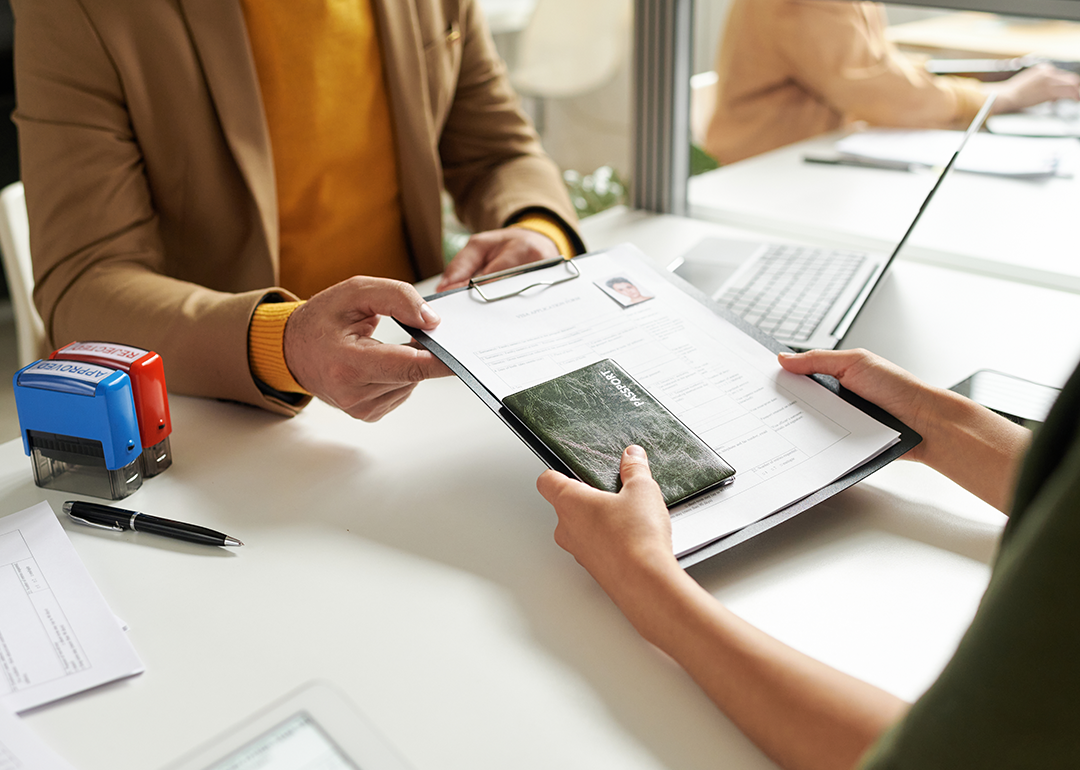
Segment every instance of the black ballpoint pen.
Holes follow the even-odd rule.
[[[68,501],[63,504],[63,511],[73,520],[86,525],[117,531],[131,530],[139,532],[154,534],[204,545],[223,546],[242,546],[242,542],[234,538],[207,528],[149,515],[142,513],[84,501]]]

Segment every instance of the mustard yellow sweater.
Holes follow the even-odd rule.
[[[381,56],[370,0],[328,0],[298,3],[294,0],[242,0],[271,140],[278,200],[280,229],[280,285],[304,299],[355,274],[371,275],[410,281],[417,280],[408,257],[399,192],[395,144]],[[282,345],[285,325],[297,302],[267,303],[258,306],[249,330],[249,360],[254,376],[272,388],[286,392],[304,392],[286,367]],[[573,256],[571,243],[556,221],[532,214],[515,223],[550,236],[565,256]]]

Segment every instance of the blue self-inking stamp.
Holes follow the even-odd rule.
[[[41,487],[79,493],[114,500],[124,498],[139,488],[143,479],[139,463],[142,448],[130,380],[126,373],[112,368],[73,361],[47,360],[34,363],[18,371],[13,378],[17,409],[25,452],[31,459],[36,483]]]

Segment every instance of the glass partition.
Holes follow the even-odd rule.
[[[625,201],[633,155],[631,149],[631,69],[633,0],[480,0],[498,49],[506,63],[511,80],[540,134],[546,150],[561,168],[580,217]]]

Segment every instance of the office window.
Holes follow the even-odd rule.
[[[628,180],[632,163],[630,105],[633,0],[481,0],[497,45],[506,63],[513,83],[540,132],[545,148],[564,172],[580,213],[586,215],[621,198],[619,181]]]
[[[1033,56],[1053,60],[1070,69],[1080,69],[1080,23],[1042,18],[1001,16],[984,12],[892,4],[871,8],[868,4],[821,1],[822,13],[807,12],[798,33],[768,13],[775,3],[740,0],[698,0],[694,4],[692,71],[689,121],[694,157],[690,172],[705,170],[696,154],[703,149],[719,163],[735,162],[819,134],[851,126],[852,115],[885,125],[952,127],[963,123],[970,109],[951,114],[947,106],[965,98],[961,88],[919,101],[902,87],[903,73],[898,71],[890,92],[887,78],[878,77],[883,89],[871,93],[873,56],[879,56],[885,40],[897,47],[916,69],[929,60],[930,70],[992,81],[1006,77],[1009,72],[970,72],[964,62],[972,62],[971,70],[1008,66],[1008,60]],[[790,40],[792,55],[805,61],[805,80],[782,69],[792,64],[760,42],[769,33]],[[854,54],[846,61],[835,55],[842,41],[847,52],[860,45],[867,49],[863,62]],[[1080,1],[1059,0],[1064,9],[1080,8]],[[729,96],[717,107],[716,96],[721,86]],[[1067,104],[1056,107],[1065,113],[1076,106]],[[859,26],[861,38],[847,40]],[[1046,105],[1033,112],[1051,110]]]

